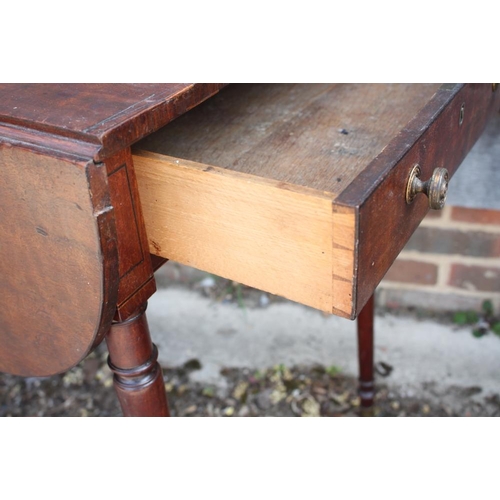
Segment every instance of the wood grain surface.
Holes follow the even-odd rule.
[[[0,160],[2,175],[0,186],[0,296],[2,300],[0,311],[0,371],[27,376],[46,376],[65,371],[81,361],[108,331],[115,310],[118,285],[118,265],[114,219],[107,188],[105,168],[85,159],[52,157],[2,140],[0,144]]]
[[[65,137],[101,145],[94,160],[102,160],[128,147],[136,141],[166,124],[222,89],[223,84],[128,84],[0,84],[0,122],[52,134],[57,137]]]
[[[410,206],[405,203],[405,191],[409,173],[415,161],[422,161],[426,179],[437,166],[455,170],[479,135],[487,119],[498,107],[498,97],[488,85],[257,85],[229,87],[209,101],[138,144],[133,151],[151,252],[338,315],[355,318],[427,211],[425,196]],[[468,118],[459,126],[458,113],[464,101]]]
[[[119,286],[116,319],[122,321],[136,311],[156,290],[148,243],[135,174],[130,149],[128,148],[109,158],[105,161],[108,177],[108,183],[111,202],[114,208],[116,226],[117,230],[119,277]]]
[[[389,142],[427,103],[439,88],[438,84],[390,84],[384,85],[346,84],[237,84],[231,86],[138,144],[138,148],[205,164],[327,192],[333,195],[340,194],[383,149]]]
[[[299,187],[288,188],[282,183],[222,169],[144,152],[133,155],[150,248],[152,253],[268,291],[314,307],[330,311],[332,302],[332,263],[334,252],[352,252],[352,238],[344,238],[347,233],[339,232],[340,245],[334,249],[332,242],[332,206],[330,198],[314,191]],[[351,280],[352,269],[342,268],[338,273],[337,279]],[[353,214],[346,225],[353,224]]]
[[[154,292],[155,286],[129,147],[135,141],[164,125],[217,92],[223,85],[216,84],[0,84],[0,164],[2,175],[0,186],[0,294],[3,306],[0,312],[0,370],[18,375],[45,376],[65,371],[83,359],[103,338],[110,328],[113,317],[125,319]]]
[[[418,163],[422,170],[422,179],[428,180],[436,167],[444,167],[453,175],[483,131],[490,117],[500,111],[500,92],[493,92],[490,84],[444,85],[427,106],[397,135],[349,188],[337,198],[336,202],[348,206],[359,206],[357,244],[356,309],[361,310],[400,252],[429,210],[427,198],[421,194],[410,206],[400,194],[405,190],[412,167]],[[465,111],[463,123],[459,120],[462,105]]]
[[[157,362],[158,352],[156,346],[152,343],[145,312],[145,303],[132,316],[125,321],[119,322],[114,322],[106,339],[109,352],[108,364],[114,375],[113,379],[115,388],[124,416],[169,417],[169,411],[161,366]]]

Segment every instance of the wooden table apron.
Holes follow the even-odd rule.
[[[144,161],[154,153],[131,154],[131,146],[218,92],[223,84],[142,84],[138,85],[0,85],[0,221],[1,227],[0,250],[0,371],[26,376],[47,376],[66,371],[82,360],[107,335],[113,321],[123,321],[140,308],[156,289],[150,252],[160,257],[171,258],[152,243],[162,237],[159,227],[150,219],[151,199],[137,184],[135,162],[142,162],[139,169],[142,183],[148,174]],[[441,88],[425,108],[333,200],[333,212],[353,214],[353,244],[349,250],[351,271],[339,291],[350,290],[350,295],[338,309],[335,296],[323,302],[330,312],[354,318],[367,302],[378,284],[427,211],[424,197],[409,208],[402,197],[394,198],[406,181],[408,168],[415,163],[421,163],[426,179],[435,166],[445,166],[452,174],[480,135],[489,117],[500,108],[500,92],[492,92],[490,84],[466,84]],[[225,171],[231,182],[248,181],[247,174]],[[465,101],[469,118],[460,129],[458,124],[460,109]],[[295,189],[283,181],[276,189],[291,192]],[[195,174],[199,167],[180,157]],[[149,207],[145,225],[142,205]],[[200,267],[205,266],[203,252],[199,252]],[[393,199],[389,211],[387,196]]]

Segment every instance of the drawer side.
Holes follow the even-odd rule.
[[[148,152],[135,151],[134,161],[151,253],[251,286],[330,313],[336,304],[335,313],[347,317],[351,315],[352,297],[335,298],[337,294],[343,294],[347,287],[352,294],[353,244],[354,216],[344,213],[340,215],[343,225],[334,231],[331,197],[320,192],[206,165]]]

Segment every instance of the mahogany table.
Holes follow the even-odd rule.
[[[373,292],[428,210],[443,207],[449,180],[484,129],[489,117],[500,110],[500,95],[495,84],[387,84],[241,85],[199,84],[1,84],[0,89],[0,335],[0,371],[23,376],[49,376],[69,370],[83,359],[101,342],[106,339],[115,388],[125,416],[167,416],[169,412],[156,347],[152,344],[145,315],[146,301],[156,290],[153,271],[169,258],[358,322],[361,402],[366,409],[373,404]]]

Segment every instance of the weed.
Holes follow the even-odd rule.
[[[474,311],[459,311],[454,314],[453,319],[454,323],[462,326],[465,325],[472,325],[478,322],[480,316]]]
[[[340,374],[342,370],[338,367],[334,365],[331,365],[325,369],[325,372],[332,377],[334,377],[339,374]]]
[[[213,387],[208,386],[203,389],[202,394],[203,395],[211,398],[215,396],[215,391]]]
[[[491,332],[500,337],[500,316],[497,314],[495,315],[493,304],[490,300],[485,300],[482,304],[480,315],[474,311],[460,311],[455,313],[453,317],[454,324],[455,323],[462,326],[469,325],[475,325],[472,331],[472,335],[477,338],[482,337],[491,331]]]

